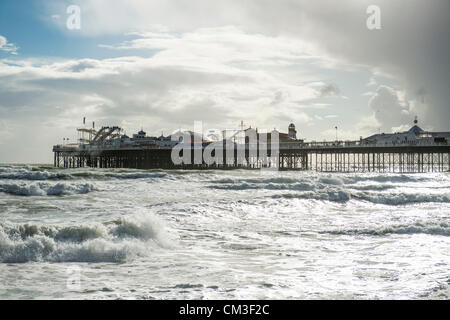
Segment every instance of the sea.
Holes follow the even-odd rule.
[[[450,173],[405,174],[371,173],[323,173],[307,171],[231,170],[175,170],[93,169],[89,168],[67,169],[54,168],[50,165],[0,165],[0,299],[450,299]]]

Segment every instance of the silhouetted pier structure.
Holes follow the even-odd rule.
[[[430,145],[399,144],[383,145],[364,144],[360,141],[338,143],[334,142],[310,143],[296,142],[280,143],[278,150],[271,150],[270,143],[264,148],[254,148],[257,150],[235,146],[231,150],[224,149],[216,156],[214,150],[211,154],[216,162],[210,164],[204,160],[197,164],[187,163],[175,165],[171,158],[172,148],[168,147],[140,149],[108,148],[93,150],[88,150],[67,146],[54,146],[54,167],[73,168],[87,167],[100,168],[171,169],[244,169],[277,168],[281,170],[312,170],[324,172],[394,172],[403,173],[426,172],[450,172],[450,146],[447,142]],[[194,160],[194,148],[188,150],[192,153],[190,158]],[[202,153],[206,147],[201,147]],[[179,155],[184,155],[182,150]]]

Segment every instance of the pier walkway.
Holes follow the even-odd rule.
[[[74,168],[84,167],[107,168],[169,169],[244,169],[277,168],[281,170],[312,170],[326,172],[398,172],[402,173],[417,172],[450,172],[450,143],[432,143],[426,144],[412,143],[368,144],[361,141],[329,142],[295,142],[280,142],[278,150],[271,150],[269,143],[266,148],[257,147],[250,150],[248,145],[244,146],[235,145],[230,149],[224,149],[217,153],[213,151],[211,155],[215,161],[211,163],[204,160],[197,164],[185,163],[175,165],[172,160],[172,147],[144,148],[115,148],[111,146],[71,145],[58,145],[53,147],[55,167]],[[190,159],[194,159],[195,148],[190,148],[191,153]],[[200,152],[205,152],[206,146],[202,146]]]

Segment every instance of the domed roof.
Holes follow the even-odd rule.
[[[292,122],[289,126],[289,128],[295,128],[295,126]]]
[[[411,128],[410,128],[409,132],[411,132],[415,134],[419,134],[424,132],[421,128],[416,125],[415,125]]]

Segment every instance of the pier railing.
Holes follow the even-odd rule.
[[[272,150],[270,142],[263,144],[254,144],[223,146],[222,150],[216,155],[215,149],[211,155],[214,159],[213,163],[208,163],[202,158],[199,163],[183,163],[175,165],[172,159],[172,147],[132,147],[122,148],[112,145],[60,145],[54,146],[54,166],[59,167],[71,168],[80,167],[119,168],[135,168],[148,169],[153,168],[176,169],[228,169],[243,168],[252,169],[272,167],[282,170],[311,170],[333,172],[442,172],[450,170],[450,145],[446,143],[415,142],[410,141],[390,143],[368,143],[364,141],[304,142],[297,141],[289,142],[280,142],[278,148]],[[190,159],[194,159],[194,154],[200,150],[203,156],[205,152],[205,146],[190,147],[181,152],[191,152]]]
[[[349,141],[344,141],[302,142],[298,141],[286,142],[279,142],[279,149],[315,149],[346,148],[356,148],[393,147],[429,147],[450,146],[449,142],[436,142],[426,139],[428,140],[406,141],[372,142],[368,142],[363,140]],[[92,144],[68,144],[64,145],[56,145],[53,147],[53,151],[65,152],[88,151],[117,150],[130,150],[153,149],[164,149],[171,150],[173,147],[163,146],[128,146],[126,147],[109,144],[98,145]],[[247,150],[254,148],[259,148],[266,147],[270,149],[271,145],[270,142],[265,143],[249,143],[242,145],[232,144]]]

